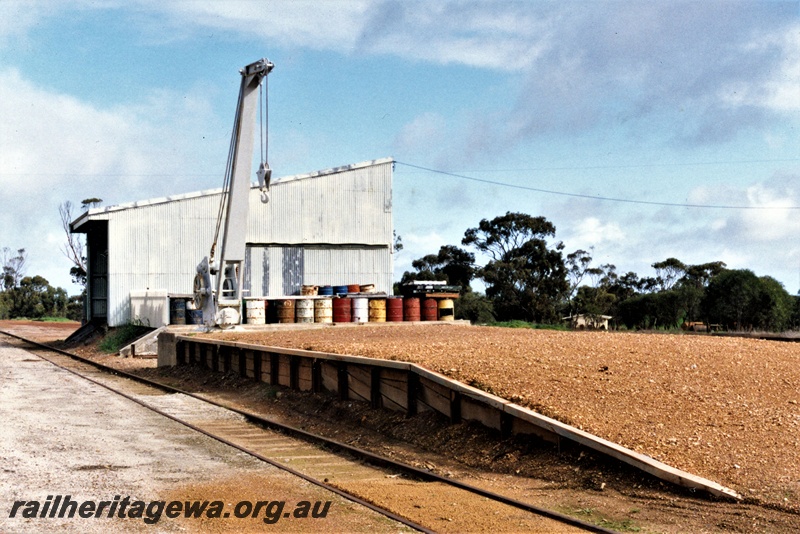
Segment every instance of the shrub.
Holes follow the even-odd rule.
[[[566,325],[556,324],[548,324],[534,323],[518,320],[512,320],[510,321],[494,322],[489,324],[490,326],[510,328],[523,328],[534,329],[551,330],[566,331],[570,329]]]
[[[470,321],[474,324],[488,324],[492,323],[496,320],[492,303],[486,296],[480,293],[467,292],[454,302],[455,314],[455,319],[466,319]]]
[[[115,328],[109,331],[99,344],[98,348],[103,351],[109,353],[116,353],[123,347],[154,329],[138,324],[129,324],[131,323]]]

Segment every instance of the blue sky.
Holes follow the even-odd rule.
[[[654,275],[649,265],[672,256],[691,264],[718,260],[779,279],[792,294],[800,288],[800,9],[798,2],[488,2],[74,1],[1,0],[0,5],[0,179],[3,209],[0,213],[0,247],[28,249],[28,274],[39,274],[72,292],[68,260],[57,250],[65,240],[57,213],[60,202],[100,196],[107,205],[221,186],[239,82],[238,68],[265,56],[277,65],[269,78],[271,166],[278,177],[389,156],[397,159],[394,188],[394,224],[406,247],[394,258],[398,278],[414,259],[460,241],[466,229],[508,211],[520,211],[552,220],[568,252],[593,247],[596,263],[614,263],[620,272]],[[404,163],[484,180],[490,183],[424,171]]]

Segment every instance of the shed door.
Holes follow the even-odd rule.
[[[90,320],[95,320],[106,323],[108,315],[108,237],[107,224],[100,224],[88,233],[87,240],[89,259],[89,308]]]
[[[303,247],[280,245],[270,245],[248,244],[245,253],[245,274],[243,280],[243,287],[249,297],[279,297],[299,294],[304,281],[305,251]]]
[[[304,278],[304,249],[301,247],[292,247],[288,246],[283,248],[281,271],[282,277],[282,287],[284,296],[299,294]]]

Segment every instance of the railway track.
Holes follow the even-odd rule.
[[[29,347],[29,351],[59,367],[107,389],[157,413],[356,503],[360,504],[416,530],[424,532],[477,530],[477,525],[463,522],[460,511],[479,508],[498,530],[516,530],[547,532],[581,531],[609,533],[613,531],[564,514],[527,503],[320,436],[260,416],[162,383],[118,370],[71,353],[50,347],[8,332],[0,331],[4,335],[13,338]],[[431,521],[431,508],[438,518]]]

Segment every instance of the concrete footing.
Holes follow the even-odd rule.
[[[119,350],[120,356],[127,357],[156,357],[158,350],[158,337],[167,327],[161,327],[143,336]]]

